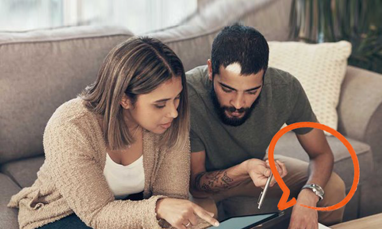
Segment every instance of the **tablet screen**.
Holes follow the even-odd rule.
[[[274,218],[278,216],[278,213],[268,213],[270,214],[265,214],[255,215],[245,216],[235,217],[222,221],[218,227],[210,227],[207,229],[242,229],[246,228],[250,226],[255,226],[270,219]]]

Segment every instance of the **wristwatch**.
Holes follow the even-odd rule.
[[[324,198],[324,191],[321,186],[320,186],[317,184],[308,184],[304,185],[302,189],[311,189],[315,195],[316,194],[319,198],[319,202],[320,201]]]

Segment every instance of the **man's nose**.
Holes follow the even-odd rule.
[[[231,101],[231,105],[235,107],[237,110],[243,108],[244,106],[244,98],[242,93],[238,93]]]

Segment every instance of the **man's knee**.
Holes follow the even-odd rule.
[[[346,189],[344,181],[334,172],[333,172],[327,184],[324,189],[325,191],[325,196],[329,197],[328,198],[328,199],[332,199],[332,201],[337,201],[334,203],[329,203],[333,205],[338,203],[339,202],[343,199],[344,199],[346,194],[345,193]]]
[[[338,203],[344,199],[346,194],[345,193],[345,185],[343,181],[337,174],[333,172],[327,184],[324,189],[325,193],[324,199],[318,203],[319,208],[320,207],[325,207],[332,206]],[[327,211],[319,212],[319,222],[324,224],[327,225],[331,225],[336,224],[342,222],[342,220],[344,212],[344,207],[341,208],[333,211]]]

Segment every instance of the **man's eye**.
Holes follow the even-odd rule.
[[[253,95],[257,93],[257,91],[250,91],[247,93]]]
[[[233,91],[229,89],[228,89],[222,87],[222,90],[227,93],[229,93]]]

